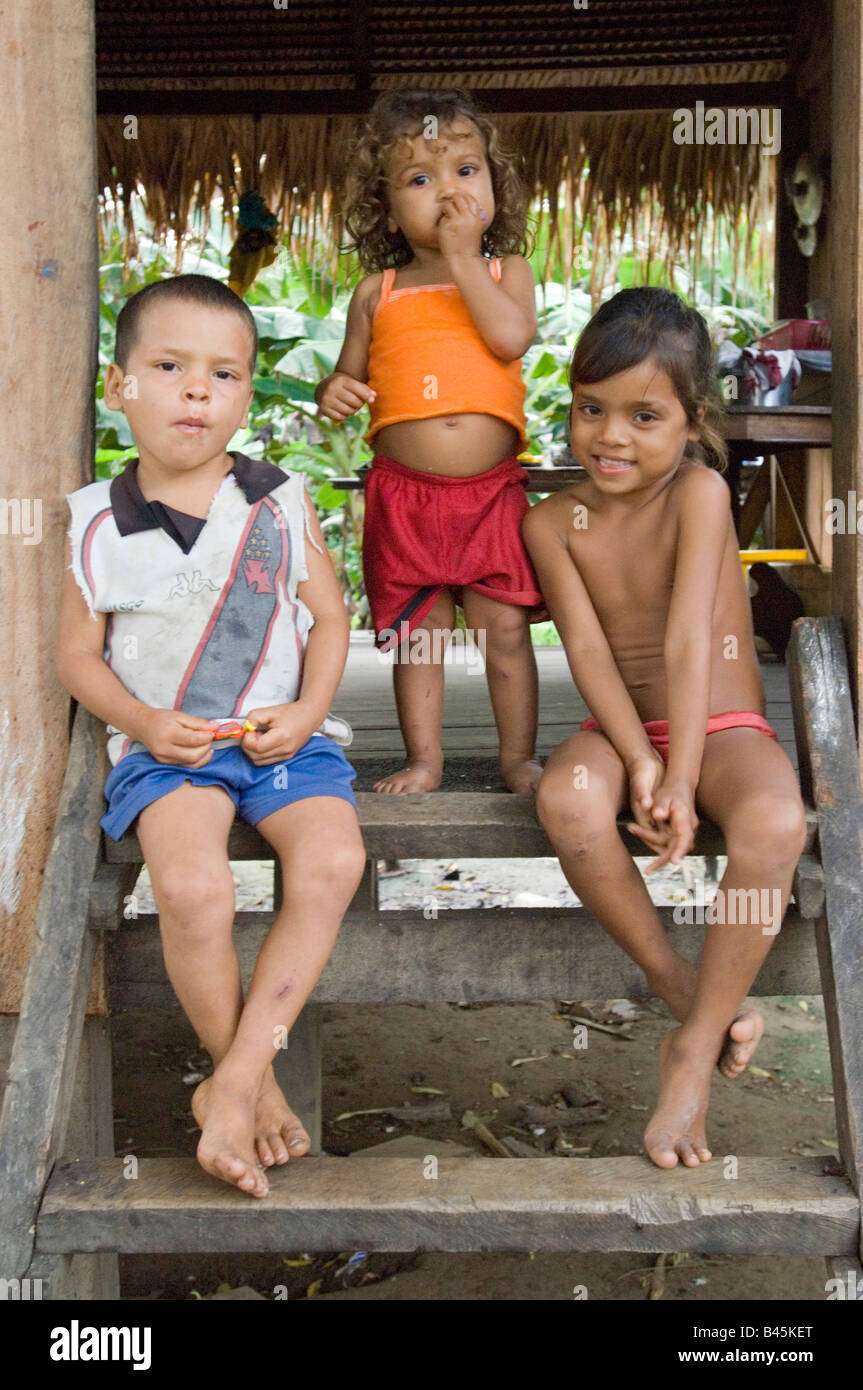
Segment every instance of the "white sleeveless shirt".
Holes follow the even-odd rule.
[[[95,482],[69,495],[73,573],[91,614],[107,613],[104,660],[134,697],[154,708],[183,710],[204,718],[240,718],[254,708],[293,702],[299,694],[306,643],[314,618],[297,594],[297,585],[308,578],[305,556],[307,521],[303,476],[237,454],[232,471],[224,478],[196,535],[194,519],[177,514],[187,533],[171,534],[173,520],[160,503],[147,503],[137,484],[135,459],[118,478]],[[108,754],[113,765],[128,753],[145,748],[108,724]],[[347,747],[353,739],[349,724],[328,714],[318,732]]]

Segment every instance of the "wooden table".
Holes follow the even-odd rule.
[[[722,431],[728,445],[729,461],[726,477],[732,494],[732,510],[736,530],[741,534],[740,472],[743,461],[760,455],[780,457],[783,453],[810,448],[829,448],[832,444],[832,412],[830,406],[791,405],[780,407],[761,407],[745,406],[728,408],[723,416]],[[751,534],[742,537],[743,548],[747,547],[752,538]],[[768,499],[765,491],[764,506]]]

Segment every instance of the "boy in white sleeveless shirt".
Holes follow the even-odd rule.
[[[248,415],[257,342],[254,320],[245,304],[219,281],[193,274],[155,283],[129,299],[118,317],[116,359],[105,376],[105,404],[126,414],[139,454],[117,479],[92,483],[69,496],[72,519],[59,628],[58,671],[69,692],[108,725],[109,774],[103,827],[116,840],[134,821],[151,877],[169,976],[183,1008],[214,1061],[214,1074],[199,1085],[191,1102],[202,1131],[197,1157],[207,1171],[257,1197],[267,1196],[266,1168],[307,1152],[310,1139],[274,1081],[272,1054],[301,1011],[332,950],[342,917],[363,873],[364,853],[351,786],[354,774],[338,743],[350,743],[350,728],[328,713],[347,655],[348,623],[341,592],[301,477],[225,449]],[[227,854],[227,837],[237,812],[259,830],[280,856],[284,902],[260,954],[245,1004],[233,941],[234,887]]]

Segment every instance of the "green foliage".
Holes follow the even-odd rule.
[[[336,479],[353,476],[372,455],[362,437],[366,424],[365,413],[338,425],[318,417],[313,395],[315,384],[332,370],[341,349],[350,290],[318,263],[311,265],[289,256],[284,248],[274,264],[263,271],[245,299],[256,319],[260,342],[248,428],[237,434],[228,447],[304,474],[341,582],[353,626],[369,624],[361,567],[362,490],[338,489]],[[592,314],[588,277],[564,286],[559,269],[556,279],[537,286],[538,334],[523,360],[530,454],[544,456],[567,441],[569,399],[567,371],[576,338]],[[99,354],[102,369],[112,361],[116,318],[128,294],[178,271],[204,273],[226,280],[230,237],[215,203],[208,228],[201,225],[181,249],[156,244],[143,221],[136,228],[138,258],[124,271],[124,241],[115,224],[109,224],[100,273],[101,307]],[[696,279],[679,266],[670,285],[702,310],[716,342],[729,335],[742,344],[767,326],[766,305],[755,281],[742,292],[734,279],[732,250],[725,246],[713,268],[705,267]],[[113,477],[136,452],[124,415],[107,409],[103,399],[102,370],[96,389],[96,477]],[[623,237],[614,264],[614,280],[602,292],[602,299],[641,279],[642,250]],[[552,624],[534,626],[534,641],[557,641]],[[655,269],[650,283],[669,283],[665,270]],[[535,270],[543,264],[544,244],[532,256]],[[590,227],[581,229],[588,248],[582,263],[589,263]]]

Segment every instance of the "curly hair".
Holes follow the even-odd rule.
[[[527,232],[528,192],[522,174],[520,155],[503,148],[495,126],[489,118],[479,111],[466,93],[458,89],[436,90],[396,90],[383,93],[362,123],[349,150],[345,183],[346,203],[345,224],[352,241],[346,250],[356,250],[361,267],[368,272],[407,265],[413,258],[413,251],[400,229],[393,233],[388,230],[387,159],[400,143],[424,133],[430,117],[435,117],[439,130],[448,127],[461,118],[472,123],[480,133],[489,167],[495,201],[495,214],[491,225],[482,235],[481,248],[484,255],[529,254],[530,245]]]
[[[683,456],[723,471],[727,464],[727,445],[718,427],[722,414],[716,395],[712,349],[708,329],[702,316],[672,292],[655,286],[624,289],[604,303],[579,336],[568,375],[570,387],[593,384],[631,368],[651,357],[670,378],[690,425],[699,430],[699,440],[687,443]],[[698,413],[702,405],[705,412],[700,420]]]

